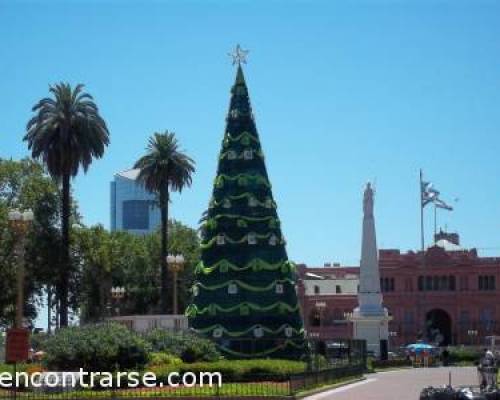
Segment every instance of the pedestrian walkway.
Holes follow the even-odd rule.
[[[429,386],[439,387],[448,384],[450,371],[453,386],[470,385],[477,385],[478,381],[476,367],[441,367],[439,368],[425,368],[396,370],[366,375],[366,380],[358,382],[326,392],[307,397],[306,400],[418,400],[422,389]]]

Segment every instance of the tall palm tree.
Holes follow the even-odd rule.
[[[99,113],[98,108],[90,94],[83,92],[84,85],[80,84],[73,88],[67,83],[60,83],[50,87],[51,97],[43,98],[31,110],[36,113],[29,121],[27,125],[27,132],[24,138],[32,152],[32,157],[43,161],[50,175],[58,182],[62,184],[61,221],[62,242],[61,267],[57,290],[57,294],[60,305],[60,326],[68,326],[68,299],[70,276],[70,237],[69,228],[71,213],[71,179],[77,175],[81,166],[86,173],[94,158],[101,158],[109,141],[109,132],[105,122]]]
[[[135,163],[134,168],[140,169],[138,179],[148,191],[157,194],[161,215],[161,258],[160,262],[161,288],[160,302],[161,312],[167,312],[168,304],[168,298],[167,293],[168,289],[167,266],[166,261],[168,245],[168,209],[170,197],[170,191],[176,191],[181,192],[184,187],[191,186],[192,180],[192,175],[195,171],[194,161],[180,150],[178,141],[173,133],[166,131],[163,133],[156,133],[149,138],[146,155],[142,157]]]

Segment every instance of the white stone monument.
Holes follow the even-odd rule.
[[[370,183],[367,183],[364,193],[363,206],[364,215],[363,219],[362,242],[362,249],[360,267],[360,285],[358,295],[358,307],[355,308],[350,319],[353,324],[353,338],[365,340],[367,344],[367,351],[372,352],[378,357],[381,353],[380,344],[381,340],[388,340],[388,323],[390,319],[387,309],[383,305],[383,299],[380,287],[380,277],[378,259],[378,253],[376,241],[375,224],[373,211],[374,201],[374,192]]]

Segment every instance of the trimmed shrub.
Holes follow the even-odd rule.
[[[85,371],[109,371],[133,369],[141,369],[147,364],[149,347],[148,343],[136,334],[132,332],[122,325],[114,323],[108,323],[97,325],[87,325],[80,327],[72,327],[61,329],[53,336],[47,339],[44,344],[44,349],[47,353],[43,361],[47,368],[68,371],[75,371],[82,367]]]
[[[179,358],[173,355],[167,353],[161,352],[150,353],[150,360],[148,364],[148,367],[159,367],[169,365],[177,365],[182,364],[182,360]]]
[[[188,333],[182,332],[178,333],[159,329],[155,329],[144,336],[145,340],[150,344],[153,351],[171,354],[182,359],[183,362],[190,363],[205,361],[214,361],[219,360],[221,356],[213,342],[192,333]]]
[[[456,348],[449,348],[448,350],[449,354],[448,361],[453,364],[460,363],[469,363],[471,364],[478,361],[481,357],[482,353],[479,349],[473,349],[462,347]]]
[[[253,360],[222,360],[214,362],[200,362],[196,363],[157,367],[150,370],[155,373],[158,379],[165,382],[169,373],[174,372],[178,372],[182,375],[183,373],[190,372],[197,374],[201,372],[221,372],[224,382],[236,382],[255,381],[264,377],[269,380],[281,381],[287,379],[289,375],[303,373],[306,369],[306,363],[295,361],[272,359],[257,359]]]

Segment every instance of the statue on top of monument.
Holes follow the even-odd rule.
[[[364,193],[363,206],[364,215],[367,216],[372,216],[373,214],[374,195],[374,191],[370,182],[368,182],[365,189]]]

